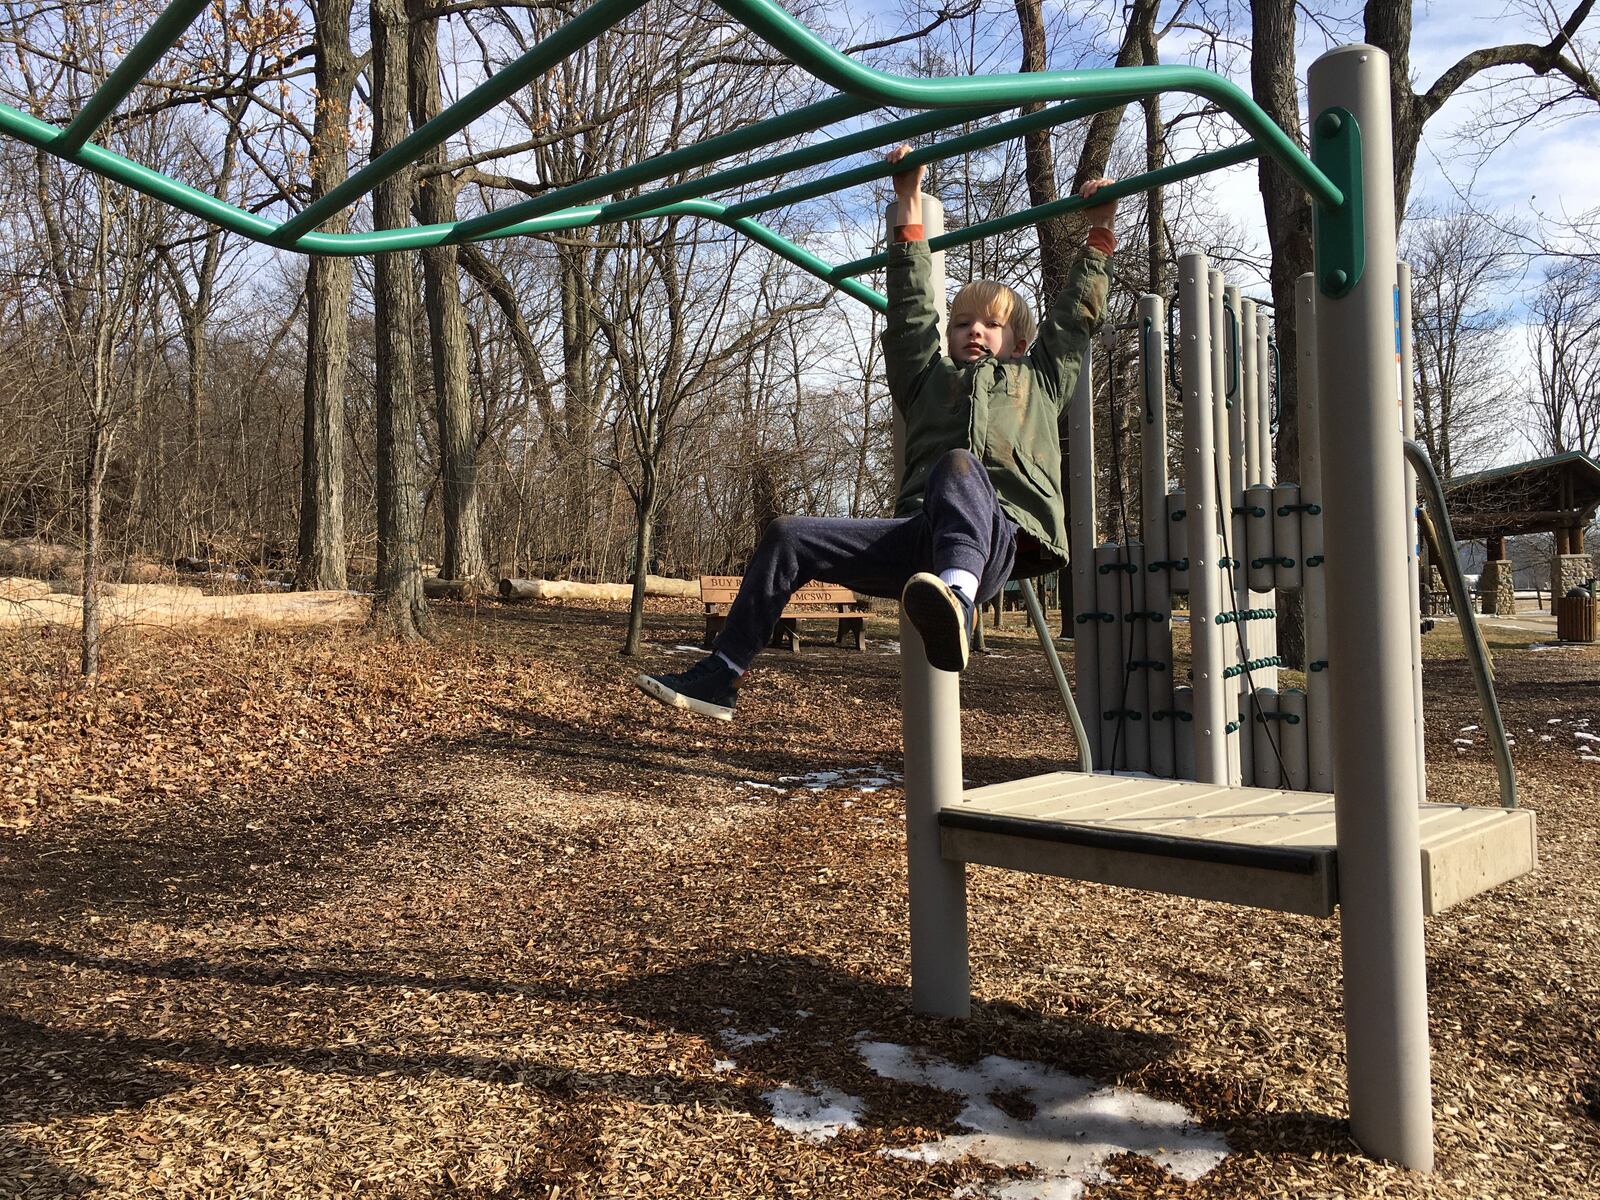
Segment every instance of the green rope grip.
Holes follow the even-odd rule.
[[[1315,502],[1306,503],[1288,504],[1277,506],[1277,516],[1287,516],[1294,512],[1303,512],[1313,516],[1318,515],[1322,512],[1321,506]]]
[[[1214,624],[1221,625],[1235,623],[1240,619],[1239,612],[1232,610],[1228,610],[1217,614],[1214,618]]]
[[[1324,561],[1324,556],[1320,555],[1311,555],[1306,558],[1305,562],[1305,566],[1310,567],[1316,567],[1322,565]]]
[[[1231,510],[1234,515],[1246,515],[1254,517],[1266,517],[1266,509],[1258,505],[1234,505]]]
[[[1147,570],[1152,573],[1162,570],[1188,570],[1190,560],[1186,557],[1181,559],[1156,561],[1147,565]]]
[[[1146,620],[1158,624],[1166,619],[1166,614],[1156,610],[1136,610],[1124,615],[1124,622],[1131,623],[1140,620]]]
[[[1302,720],[1298,714],[1281,711],[1264,711],[1255,714],[1255,721],[1265,724],[1270,721],[1279,720],[1291,725],[1297,725]]]
[[[1251,568],[1258,569],[1268,565],[1279,565],[1287,568],[1295,565],[1295,559],[1288,556],[1269,556],[1251,560]]]
[[[1192,713],[1174,709],[1156,710],[1152,712],[1152,721],[1159,721],[1169,718],[1186,722],[1192,722],[1193,718]]]
[[[1328,669],[1328,664],[1327,660],[1317,660],[1309,663],[1308,670],[1311,672],[1316,672]]]
[[[1277,656],[1269,656],[1252,660],[1225,668],[1223,672],[1223,678],[1233,678],[1250,671],[1283,665],[1281,657]]]
[[[1227,568],[1242,565],[1241,560],[1226,556],[1221,556],[1218,561],[1219,567]]]
[[[1225,732],[1230,734],[1236,732],[1240,729],[1240,721],[1230,721],[1225,726]]]
[[[1180,521],[1185,519],[1187,515],[1187,509],[1175,509],[1170,515],[1170,520],[1174,522]]]
[[[1168,664],[1160,660],[1131,660],[1126,664],[1131,669],[1143,669],[1161,672],[1168,670]]]
[[[1132,563],[1110,563],[1098,565],[1098,573],[1102,575],[1108,575],[1114,571],[1124,571],[1130,573],[1137,573],[1138,569],[1137,565]]]
[[[1103,622],[1114,622],[1116,618],[1115,614],[1101,611],[1089,611],[1077,615],[1076,623],[1081,625],[1098,618]]]
[[[1239,615],[1241,620],[1271,619],[1276,617],[1277,613],[1275,609],[1269,608],[1246,609]]]
[[[1102,714],[1103,719],[1110,720],[1124,718],[1136,721],[1142,720],[1142,715],[1139,711],[1129,708],[1105,710]]]

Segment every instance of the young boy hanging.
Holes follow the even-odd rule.
[[[1068,557],[1058,424],[1106,305],[1116,201],[1088,208],[1089,234],[1043,324],[1036,329],[1027,303],[1006,285],[977,280],[960,290],[951,306],[945,347],[940,347],[931,255],[922,222],[921,188],[925,166],[894,175],[898,221],[887,257],[888,315],[882,339],[891,397],[905,419],[904,468],[894,518],[779,517],[770,524],[751,560],[712,653],[682,673],[638,676],[638,688],[661,702],[724,720],[732,719],[740,679],[770,640],[791,594],[810,581],[838,584],[868,595],[900,598],[904,612],[922,637],[930,665],[951,672],[965,668],[980,606],[998,594],[1008,579],[1045,573],[1065,565]],[[1080,189],[1086,199],[1111,180],[1095,179]],[[893,164],[911,151],[903,145],[885,156]]]

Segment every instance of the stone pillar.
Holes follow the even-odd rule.
[[[1511,561],[1506,559],[1490,559],[1484,563],[1479,583],[1479,590],[1482,602],[1482,612],[1486,615],[1513,615],[1515,611],[1514,567]]]
[[[1586,553],[1559,553],[1552,559],[1551,578],[1554,598],[1564,596],[1570,588],[1582,585],[1595,576],[1595,566],[1593,557]]]

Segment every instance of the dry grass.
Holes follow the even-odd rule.
[[[1578,762],[1573,722],[1600,718],[1600,656],[1592,649],[1531,652],[1522,635],[1495,633],[1502,703],[1514,730],[1524,801],[1541,813],[1541,871],[1428,922],[1439,1171],[1419,1177],[1356,1156],[1344,1129],[1337,924],[982,869],[970,871],[975,1016],[962,1023],[916,1017],[908,1008],[900,794],[757,790],[811,770],[898,762],[897,658],[824,648],[764,659],[729,729],[656,708],[631,691],[618,605],[441,608],[439,644],[405,649],[326,632],[157,634],[117,641],[103,685],[86,695],[71,689],[72,641],[61,633],[0,641],[5,837],[0,843],[0,1194],[7,1196],[942,1197],[998,1174],[977,1162],[926,1166],[881,1155],[954,1128],[950,1096],[873,1077],[850,1048],[862,1029],[961,1061],[1007,1053],[1185,1103],[1236,1150],[1201,1181],[1184,1183],[1130,1158],[1090,1197],[1600,1196],[1600,986],[1596,977],[1600,766]],[[983,783],[1047,769],[1071,749],[1043,659],[1014,625],[966,680],[968,775]],[[1432,794],[1492,803],[1495,783],[1487,751],[1452,744],[1476,716],[1458,640],[1428,635]],[[864,1128],[820,1145],[774,1128],[763,1091],[816,1079],[869,1099]],[[696,635],[698,605],[663,600],[650,615],[651,665]],[[720,1036],[727,1028],[781,1033],[731,1054]]]

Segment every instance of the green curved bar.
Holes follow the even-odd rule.
[[[0,103],[0,131],[254,240],[308,254],[353,256],[563,230],[678,214],[719,221],[880,311],[885,298],[851,277],[884,264],[883,253],[836,267],[752,219],[752,215],[951,156],[1161,92],[1186,91],[1214,101],[1255,137],[1236,146],[1136,176],[1102,189],[1100,199],[1121,197],[1269,154],[1302,182],[1319,202],[1335,208],[1344,202],[1340,191],[1242,90],[1226,79],[1192,67],[1147,67],[933,79],[898,76],[859,64],[824,42],[772,0],[715,0],[719,6],[816,77],[840,89],[834,96],[523,202],[452,223],[341,234],[316,233],[317,226],[641,7],[644,0],[600,0],[306,208],[280,223],[260,217],[116,154],[87,140],[204,9],[203,0],[174,0],[65,129]],[[1062,103],[917,149],[898,168],[879,161],[729,205],[707,198],[712,193],[1045,100]],[[888,106],[930,110],[647,193],[601,204],[586,203]],[[963,244],[1088,206],[1080,197],[1069,197],[937,237],[933,249]]]
[[[1212,100],[1244,127],[1269,155],[1300,181],[1317,201],[1337,209],[1343,202],[1343,194],[1282,129],[1237,85],[1219,75],[1194,67],[1150,66],[929,79],[899,76],[860,64],[816,36],[771,0],[714,0],[719,5],[811,73],[847,93],[871,96],[883,105],[911,108],[969,107],[990,104],[1017,106],[1039,101],[1098,98],[1130,101],[1165,92],[1184,91]]]

